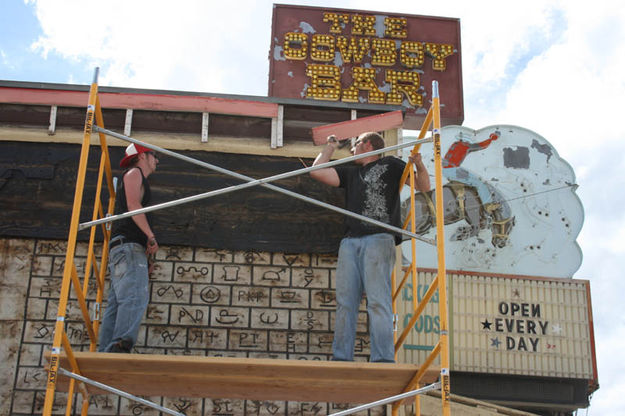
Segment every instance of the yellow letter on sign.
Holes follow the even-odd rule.
[[[311,84],[306,91],[306,98],[309,98],[323,100],[338,101],[341,92],[340,77],[340,72],[338,66],[330,65],[312,64],[307,66],[305,74],[311,78]]]
[[[407,36],[407,29],[406,31],[407,23],[407,19],[404,18],[388,17],[385,20],[385,36],[394,38],[405,39]]]
[[[337,45],[341,54],[342,61],[346,63],[350,63],[353,56],[354,63],[361,63],[364,55],[367,53],[370,47],[370,42],[369,38],[357,38],[353,37],[349,38],[349,39],[343,36],[339,36],[337,40]]]
[[[368,102],[371,103],[383,104],[385,101],[385,93],[379,89],[375,81],[375,68],[354,67],[352,70],[353,82],[349,88],[344,89],[343,94],[342,101],[347,102],[359,102],[359,91],[362,90],[368,91]]]
[[[334,36],[330,35],[320,34],[314,34],[312,37],[311,51],[310,55],[312,60],[325,62],[329,62],[334,59],[335,47],[335,43]]]
[[[401,105],[403,100],[402,94],[404,94],[412,106],[423,106],[423,96],[418,93],[420,86],[420,77],[418,72],[386,70],[386,81],[391,84],[391,92],[387,94],[387,99],[386,104]]]
[[[306,58],[308,49],[308,40],[307,35],[302,33],[287,32],[284,37],[283,49],[285,58],[292,60],[303,60]]]
[[[372,42],[372,48],[374,52],[371,61],[371,65],[386,66],[394,66],[396,59],[396,46],[395,41],[387,39],[382,39],[374,38]]]
[[[445,58],[453,54],[454,52],[453,45],[448,44],[444,44],[426,43],[426,50],[433,58],[432,66],[433,70],[442,72],[446,70],[446,63]]]
[[[342,28],[349,22],[349,15],[345,14],[338,14],[334,13],[324,12],[323,17],[323,22],[327,23],[331,23],[330,27],[329,32],[338,34],[342,32]]]
[[[419,42],[411,41],[402,41],[400,48],[400,61],[402,65],[408,68],[419,68],[423,65],[424,61],[424,50],[423,43]]]
[[[352,35],[376,36],[376,31],[374,27],[375,21],[375,16],[352,15],[351,19],[353,24],[352,31]]]

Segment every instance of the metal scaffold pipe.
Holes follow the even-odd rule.
[[[182,413],[180,413],[161,406],[155,403],[133,395],[112,387],[87,378],[61,368],[59,368],[58,372],[68,377],[73,378],[79,381],[109,392],[150,407],[164,413],[176,416],[186,416]]]
[[[96,67],[94,71],[93,84],[97,84],[99,75],[99,67]]]
[[[432,384],[418,389],[403,393],[373,402],[359,406],[339,412],[328,415],[331,416],[346,416],[352,414],[375,407],[391,403],[424,393],[431,390],[437,390],[441,388],[440,381]]]
[[[151,206],[128,212],[80,224],[80,230],[93,226],[133,216],[139,214],[175,206],[259,185],[304,201],[360,220],[380,227],[390,231],[423,241],[430,244],[434,244],[433,240],[402,229],[317,200],[271,184],[271,182],[296,176],[313,171],[351,162],[363,158],[423,143],[432,142],[431,138],[412,141],[329,162],[317,166],[313,166],[260,179],[256,179],[168,150],[94,125],[93,131],[109,135],[113,137],[149,148],[163,154],[243,180],[245,183],[224,188]]]

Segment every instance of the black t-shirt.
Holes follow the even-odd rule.
[[[351,211],[362,215],[401,228],[399,183],[406,164],[399,158],[388,156],[362,166],[339,166],[335,168],[340,180],[340,187],[345,188],[346,194],[346,208]],[[395,235],[396,244],[401,243],[401,235],[393,233],[386,229],[359,220],[352,217],[345,217],[346,237],[356,237],[379,233],[391,233]]]
[[[136,224],[131,216],[117,221],[113,222],[111,238],[121,235],[128,241],[135,242],[147,247],[147,237]],[[116,200],[114,213],[116,215],[128,212],[124,183],[124,177],[130,168],[123,173],[116,192]],[[147,206],[151,199],[151,191],[148,182],[140,168],[136,167],[141,171],[142,177],[142,184],[144,191],[143,197],[141,203],[143,207]],[[146,213],[149,224],[151,222],[150,213]]]

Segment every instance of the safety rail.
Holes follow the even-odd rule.
[[[410,160],[402,176],[402,185],[409,176],[411,191],[411,208],[409,217],[400,229],[276,186],[269,182],[333,166],[377,154],[412,146],[412,155],[418,154],[421,144],[428,142],[434,142],[436,173],[436,201],[442,201],[442,176],[440,142],[440,109],[437,81],[433,82],[433,100],[417,140],[403,143],[375,151],[262,179],[254,179],[105,129],[98,95],[97,68],[90,91],[67,246],[64,270],[52,347],[50,354],[43,414],[51,416],[58,376],[72,374],[69,381],[66,414],[71,414],[72,399],[78,379],[78,387],[83,399],[82,414],[87,415],[89,394],[83,383],[88,383],[81,374],[79,365],[65,330],[65,321],[71,285],[73,286],[90,342],[88,351],[96,351],[99,326],[99,307],[103,299],[111,222],[123,218],[255,186],[261,186],[369,223],[411,238],[413,261],[393,294],[393,309],[396,313],[396,300],[409,275],[412,274],[413,293],[417,288],[416,239],[438,246],[438,277],[432,283],[422,301],[414,305],[414,314],[408,326],[395,342],[396,354],[414,323],[435,291],[439,290],[439,310],[441,323],[440,340],[426,360],[406,386],[404,392],[414,392],[387,399],[386,403],[393,402],[393,415],[397,414],[400,404],[407,398],[433,387],[418,386],[421,380],[439,354],[441,358],[440,384],[444,416],[449,414],[449,367],[447,305],[445,278],[443,223],[443,203],[438,203],[436,209],[437,237],[435,241],[416,234],[414,205],[415,173]],[[113,216],[115,201],[115,186],[106,138],[106,134],[112,136],[245,181],[245,183]],[[93,212],[91,222],[79,223],[92,133],[99,133],[101,153]],[[75,259],[78,232],[90,227],[89,243],[82,281],[78,274]],[[92,272],[96,278],[95,316],[90,318],[86,299]],[[103,237],[101,259],[98,264],[94,248],[96,244],[96,226],[100,226]],[[72,372],[59,367],[62,347]],[[108,204],[102,204],[103,186],[108,190]],[[432,138],[425,138],[426,133],[433,122]],[[393,287],[396,287],[396,276],[393,272]],[[414,293],[413,302],[418,298]]]

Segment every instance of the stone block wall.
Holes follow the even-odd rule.
[[[327,255],[293,254],[249,251],[244,252],[185,247],[162,247],[158,254],[155,270],[151,277],[150,302],[134,353],[141,353],[313,360],[330,359],[335,306],[334,284],[336,256]],[[0,389],[0,414],[27,415],[41,413],[46,379],[44,352],[51,347],[65,258],[65,241],[0,239],[0,332],[0,351],[5,378]],[[189,415],[319,415],[336,412],[348,406],[343,404],[234,400],[218,398],[167,398],[153,397],[148,399]],[[90,398],[89,415],[151,415],[159,412],[114,395],[97,395]],[[88,350],[89,342],[77,302],[73,299],[69,305],[66,317],[68,336],[76,349]],[[369,349],[365,304],[362,300],[356,349],[357,360],[368,360]],[[77,246],[77,264],[79,275],[85,272],[86,244]],[[55,414],[64,414],[66,395],[56,392]],[[92,279],[88,297],[90,308],[95,301],[95,285]],[[384,412],[383,408],[372,413]]]

